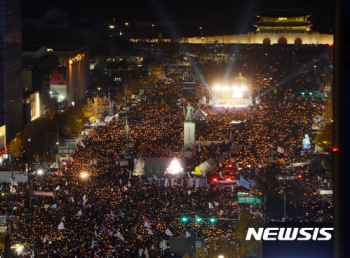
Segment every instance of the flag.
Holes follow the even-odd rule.
[[[150,235],[154,235],[154,234],[151,229],[148,229],[148,234]]]
[[[186,230],[186,238],[190,237],[191,236]]]
[[[212,202],[207,203],[209,204],[209,209],[213,209],[215,207],[210,203]]]
[[[139,248],[139,258],[142,258],[143,251]]]
[[[113,218],[117,217],[116,216],[113,211],[111,211],[110,216]]]
[[[68,186],[68,184],[66,180],[65,186]]]
[[[91,248],[94,248],[94,240],[92,240],[92,244]]]
[[[124,191],[127,191],[128,189],[128,187],[126,186],[124,186]]]
[[[214,204],[217,208],[219,205],[219,203],[215,202],[214,203]]]
[[[277,151],[278,152],[283,154],[284,152],[284,148],[283,150],[280,146],[279,148],[278,146]]]
[[[190,189],[189,191],[188,189],[188,195],[192,194],[191,193]]]
[[[74,202],[74,197],[72,196],[71,200],[74,204],[75,200]]]
[[[34,258],[35,257],[34,250],[34,245],[33,243],[32,255],[31,253],[31,258]]]
[[[129,180],[128,183],[127,187],[131,188],[129,187],[131,187],[131,182]]]
[[[167,245],[165,241],[163,240],[164,241],[160,242],[160,248],[163,249],[164,252],[167,248]]]
[[[119,231],[118,229],[117,233],[117,237],[121,240],[124,241],[125,239],[124,238]]]
[[[122,217],[124,220],[124,216],[122,211],[120,211],[120,215],[119,213],[120,217]]]
[[[144,226],[147,228],[151,228],[151,227],[150,223],[145,220]]]
[[[147,247],[145,249],[144,255],[145,253],[146,258],[149,258],[149,255]]]
[[[57,186],[55,190],[55,191],[59,191],[60,190],[60,186]]]
[[[83,198],[83,202],[86,202],[86,195],[84,195]]]
[[[44,238],[43,243],[46,243],[47,241],[47,233]]]
[[[165,232],[166,234],[172,237],[172,232],[167,228]]]
[[[61,221],[64,221],[65,220],[65,216],[64,215],[61,219]]]
[[[97,239],[97,237],[98,235],[96,229],[94,233],[94,234]]]
[[[81,216],[82,214],[82,210],[79,210],[77,214],[75,215],[77,216]]]
[[[64,229],[64,224],[62,221],[58,226],[58,230]]]
[[[129,175],[129,179],[133,178],[132,177],[132,173],[130,169]]]
[[[55,204],[51,206],[53,207],[51,208],[56,209],[57,208],[57,204]]]
[[[191,143],[191,144],[193,147],[193,156],[197,155],[196,154],[196,150],[195,145]]]
[[[128,144],[129,134],[129,127],[127,123],[127,117],[126,117],[125,132],[125,139]]]
[[[157,176],[153,174],[153,178],[154,180],[158,180]]]

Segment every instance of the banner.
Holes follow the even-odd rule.
[[[243,175],[240,175],[240,182],[241,186],[242,186],[248,189],[249,191],[250,189],[250,183],[241,176]]]
[[[201,173],[202,172],[209,172],[216,168],[217,164],[212,158],[199,165]]]
[[[299,163],[292,163],[291,162],[290,167],[296,167],[306,165],[310,165],[311,163],[310,159],[309,161],[307,161]]]
[[[42,196],[54,197],[54,193],[52,192],[35,192],[34,190],[33,195]]]

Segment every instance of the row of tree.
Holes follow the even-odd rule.
[[[93,98],[95,99],[88,98],[85,102],[80,102],[74,106],[72,105],[66,106],[60,111],[55,112],[52,109],[49,115],[40,117],[25,126],[24,130],[18,133],[8,146],[10,152],[15,157],[26,157],[36,155],[34,156],[44,157],[46,151],[50,152],[53,147],[57,145],[58,139],[61,145],[65,139],[71,138],[83,130],[84,124],[88,121],[93,122],[107,112],[108,108],[108,98],[104,96],[105,97]]]

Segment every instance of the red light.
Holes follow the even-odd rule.
[[[339,148],[337,147],[333,147],[332,151],[334,152],[338,152],[339,150]]]
[[[298,175],[298,176],[301,180],[302,176],[302,175]]]
[[[215,179],[214,177],[213,181],[217,181],[216,177]]]
[[[228,178],[225,180],[229,181],[232,179]]]
[[[234,166],[231,164],[229,164],[228,167],[231,168]]]

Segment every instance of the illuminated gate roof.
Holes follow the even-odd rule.
[[[310,31],[312,25],[308,19],[311,15],[299,9],[269,9],[256,15],[260,20],[253,25],[256,27],[256,31]]]

